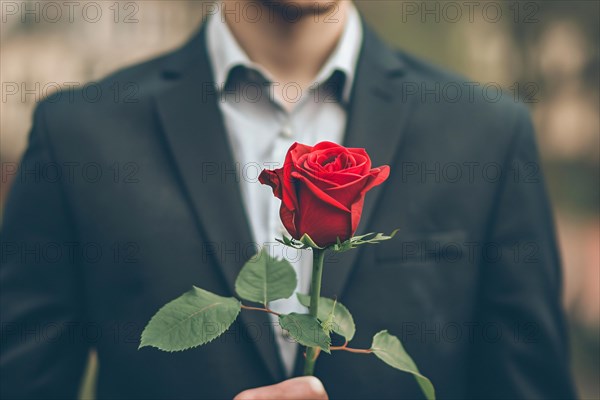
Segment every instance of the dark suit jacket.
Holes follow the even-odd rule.
[[[152,348],[137,349],[141,330],[160,306],[190,289],[193,284],[222,295],[232,295],[235,276],[254,248],[242,206],[236,173],[214,91],[202,29],[187,45],[167,55],[118,72],[83,91],[57,94],[38,105],[29,144],[6,205],[2,234],[1,300],[2,352],[0,357],[2,398],[74,397],[90,349],[96,349],[99,361],[98,398],[230,398],[243,389],[276,382],[285,379],[266,314],[246,311],[225,335],[206,346],[170,355]],[[394,240],[327,258],[322,294],[336,297],[352,311],[358,328],[352,347],[369,348],[373,334],[384,328],[401,338],[422,372],[434,382],[439,398],[574,398],[569,372],[564,320],[560,305],[561,277],[550,207],[540,175],[533,130],[527,111],[505,94],[499,99],[462,79],[405,54],[392,52],[367,27],[352,94],[345,145],[369,149],[374,165],[390,164],[390,180],[368,194],[359,232],[402,230]],[[374,357],[340,352],[321,356],[315,369],[332,398],[421,398],[414,378],[391,368]]]

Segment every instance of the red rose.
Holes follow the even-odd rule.
[[[356,148],[348,148],[329,142],[322,142],[312,147],[295,142],[288,150],[283,168],[272,170],[263,170],[259,177],[259,181],[272,187],[274,195],[281,200],[280,216],[284,225],[293,238],[298,239],[307,233],[318,246],[323,247],[336,243],[337,239],[344,241],[352,237],[358,226],[362,212],[365,194],[369,190],[385,181],[389,175],[389,166],[371,168],[371,160],[364,149]]]

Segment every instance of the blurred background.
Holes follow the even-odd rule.
[[[366,20],[391,44],[485,84],[502,85],[504,95],[528,104],[534,118],[545,173],[554,207],[564,268],[564,304],[570,321],[572,362],[580,396],[586,399],[600,399],[599,379],[600,373],[600,255],[599,170],[600,141],[599,62],[599,1],[412,1],[375,1],[355,1]],[[11,171],[24,151],[35,103],[55,90],[84,85],[128,64],[136,63],[178,46],[200,25],[203,15],[212,8],[204,1],[48,1],[2,1],[0,5],[0,79],[2,86],[0,109],[0,161],[2,165],[0,201],[2,205],[10,188]],[[86,399],[93,396],[95,359],[93,353],[81,396]]]

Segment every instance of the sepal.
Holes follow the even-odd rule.
[[[308,234],[304,234],[299,241],[293,238],[289,238],[285,236],[282,236],[282,239],[275,239],[280,243],[293,248],[298,249],[310,249],[308,248],[324,250],[328,247],[321,247],[316,244]]]
[[[331,246],[330,247],[332,251],[339,252],[344,252],[356,248],[361,245],[368,244],[377,244],[383,241],[390,240],[395,236],[399,229],[395,229],[391,234],[387,235],[382,233],[378,233],[372,232],[364,235],[354,236],[346,241],[342,242],[338,239],[337,243]]]

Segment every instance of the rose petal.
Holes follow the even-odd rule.
[[[362,178],[362,176],[357,174],[342,172],[336,173],[318,172],[314,172],[307,170],[298,170],[297,172],[308,177],[310,179],[318,186],[322,189],[334,186],[346,185],[351,183]]]
[[[351,237],[351,228],[352,224],[351,217],[351,213],[347,210],[342,210],[328,203],[323,201],[313,192],[309,188],[305,186],[299,189],[299,200],[303,207],[301,211],[296,215],[295,224],[298,228],[298,235],[308,234],[317,245],[324,247],[336,243],[338,237],[343,241]]]
[[[280,216],[282,223],[290,235],[295,239],[299,240],[301,236],[298,233],[295,222],[295,213],[288,209],[282,201],[280,209]]]
[[[272,188],[274,196],[282,200],[282,177],[283,169],[279,168],[281,169],[271,170],[264,169],[260,174],[258,179],[261,184],[268,185]]]
[[[315,185],[311,180],[302,175],[297,172],[293,172],[292,176],[297,179],[299,184],[303,184],[319,199],[324,202],[341,210],[346,212],[350,212],[350,209],[339,202],[335,199],[328,195],[322,190]],[[303,191],[303,189],[299,187],[298,192]]]
[[[370,181],[366,184],[362,191],[358,200],[353,204],[351,208],[352,220],[352,233],[354,233],[358,227],[362,213],[363,205],[365,196],[367,191],[380,184],[384,182],[389,176],[390,170],[389,166],[385,165],[384,166],[371,170],[371,177]]]

